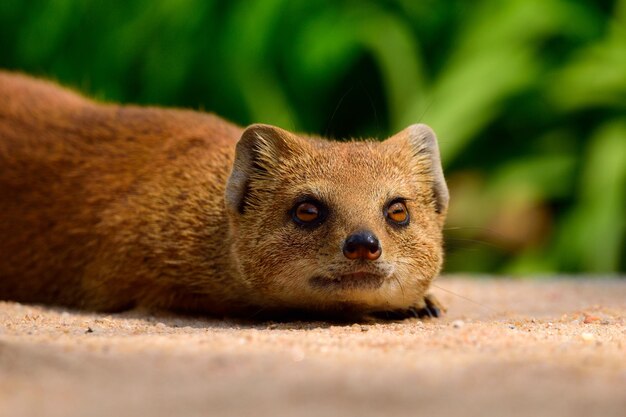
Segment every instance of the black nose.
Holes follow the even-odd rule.
[[[375,260],[379,258],[382,252],[379,240],[377,238],[372,232],[365,230],[367,231],[358,231],[351,234],[344,242],[343,251],[345,257],[352,260],[360,259]]]

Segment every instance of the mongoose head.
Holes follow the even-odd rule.
[[[324,311],[354,311],[365,312],[409,308],[420,304],[429,285],[439,272],[443,261],[442,229],[448,204],[448,192],[442,171],[436,137],[430,127],[420,124],[411,126],[383,142],[335,142],[300,136],[272,126],[254,125],[245,130],[237,146],[234,165],[225,191],[225,202],[229,217],[232,242],[232,254],[242,279],[258,296],[257,304],[269,308],[291,308]]]

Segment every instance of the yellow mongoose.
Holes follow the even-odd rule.
[[[335,315],[386,312],[403,314],[437,313],[437,307],[427,293],[431,280],[439,273],[443,259],[442,230],[449,200],[434,132],[424,125],[413,125],[385,141],[337,142],[297,135],[269,125],[252,125],[245,130],[207,113],[97,103],[49,82],[0,71],[0,299],[53,304],[103,311],[117,311],[139,306],[225,315],[253,314],[257,312],[301,311]]]

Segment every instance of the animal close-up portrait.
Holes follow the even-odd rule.
[[[364,2],[261,0],[221,2],[204,0],[100,2],[9,0],[0,5],[0,408],[10,416],[268,416],[369,415],[490,416],[527,415],[553,417],[623,416],[626,405],[626,65],[626,1],[511,0],[507,2],[376,0]]]

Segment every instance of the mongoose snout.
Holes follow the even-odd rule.
[[[355,260],[360,259],[373,261],[379,258],[383,252],[378,238],[370,230],[361,230],[353,233],[345,240],[343,247],[343,253],[345,257],[351,260]]]

